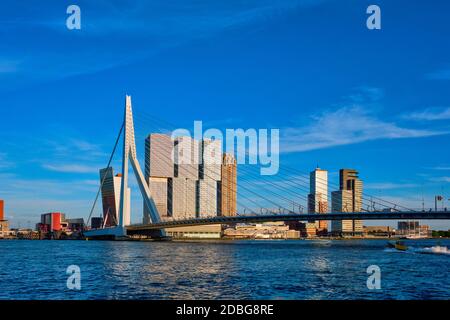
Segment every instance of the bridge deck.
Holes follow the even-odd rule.
[[[269,222],[276,221],[308,221],[331,220],[443,220],[450,219],[450,211],[434,211],[430,212],[414,211],[409,212],[363,212],[341,213],[313,214],[290,214],[268,215],[256,215],[223,217],[200,218],[181,220],[177,220],[148,224],[140,224],[127,226],[126,229],[132,231],[159,229],[163,229],[177,227],[216,224],[253,223]]]

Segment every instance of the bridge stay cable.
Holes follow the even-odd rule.
[[[137,118],[141,121],[143,120],[140,118],[146,118],[147,121],[154,123],[160,123],[164,121],[159,121],[155,119],[152,116],[148,116],[144,114]],[[170,133],[172,129],[173,131],[174,129],[174,125],[170,125],[170,129],[165,127],[162,129],[157,125],[153,125],[157,128],[158,132],[165,133]],[[289,211],[290,210],[278,204],[275,205],[278,207],[280,207],[284,209]],[[301,198],[302,196],[305,200],[306,198],[306,203],[308,201],[306,197],[297,193]],[[264,199],[270,202],[270,203],[275,204],[274,202],[266,198]],[[301,187],[306,190],[308,192],[306,185]],[[268,179],[265,180],[275,186],[275,184],[271,182],[269,182]],[[286,179],[286,182],[290,182],[290,179]],[[288,188],[286,189],[291,191],[292,188]],[[291,200],[289,200],[289,202],[294,202]],[[366,212],[368,210],[362,209]],[[163,122],[167,123],[166,121]],[[301,206],[304,207],[306,206]]]
[[[172,161],[172,159],[166,156],[158,155],[160,154],[156,153],[154,155],[157,159],[165,161]],[[141,129],[141,125],[139,121],[135,121],[135,125],[137,122],[138,126],[135,126],[136,130],[138,133]],[[210,183],[206,182],[208,186],[211,186],[214,181],[210,176],[205,173],[204,174],[207,178],[211,178],[211,179]],[[244,205],[238,201],[237,201],[240,206],[250,211],[250,212],[254,212],[254,211]],[[242,197],[255,204],[259,207],[259,204],[251,199],[244,196]],[[172,190],[168,189],[169,197],[168,201],[171,201]],[[160,128],[156,128],[156,132],[161,133],[165,133],[167,132],[161,130]],[[148,130],[148,125],[145,125],[145,129],[143,130]],[[191,168],[189,173],[195,173]],[[146,135],[148,134],[144,134],[144,136]],[[236,183],[231,183],[234,184]]]
[[[396,207],[405,209],[409,211],[416,211],[412,209],[392,202],[387,200],[370,195],[366,193],[363,193],[363,197],[362,195],[363,200],[369,201],[370,204],[377,204],[382,206],[386,208],[391,208]],[[305,177],[301,177],[306,174],[305,173],[297,169],[291,167],[285,166],[283,166],[284,169],[291,172],[300,174],[301,175],[300,179],[308,179]],[[375,199],[386,203],[390,205],[388,205],[378,202],[373,201],[373,199]],[[318,177],[319,183],[324,184],[323,179]],[[334,186],[339,187],[337,184],[329,182],[332,185],[336,185]],[[370,196],[370,199],[366,198]]]
[[[369,202],[369,208],[375,204],[380,205],[386,208],[390,208],[392,209],[397,207],[405,209],[409,211],[416,211],[409,208],[387,200],[370,195],[366,193],[362,193],[363,206],[364,204],[364,200]],[[304,180],[306,185],[310,184],[308,178],[309,173],[304,172],[294,168],[284,165],[283,166],[278,174],[282,174],[281,170],[285,170],[292,173],[292,174],[296,174],[299,179]],[[328,180],[318,177],[316,177],[317,182],[323,186],[328,186],[329,185],[334,187],[339,188],[339,185]],[[249,156],[249,152],[246,150],[246,156]],[[286,181],[288,182],[295,183],[294,179],[292,181]],[[373,201],[373,199],[379,200],[380,202]],[[389,205],[382,203],[381,202],[389,203]],[[366,198],[369,197],[370,199]]]
[[[246,187],[241,186],[239,187],[253,194],[254,195],[264,199],[265,200],[273,204],[286,210],[288,209],[286,208],[285,208],[277,203],[276,203],[271,200],[260,195]],[[155,153],[155,157],[156,157],[160,160],[168,161],[172,161],[172,159],[171,159],[166,156],[164,157]],[[249,198],[243,197],[245,198],[259,207],[260,207],[258,203],[253,200]],[[157,133],[161,133],[166,131],[161,130],[161,128],[157,128]],[[203,174],[208,178],[213,178],[211,177],[205,173]],[[241,205],[243,207],[245,207],[253,212],[255,212],[254,211],[245,206]],[[171,191],[169,188],[169,193],[170,195]],[[211,180],[212,184],[214,180]],[[233,181],[232,184],[236,184]],[[189,172],[192,173],[193,171]]]
[[[306,200],[306,205],[301,207],[307,207],[308,199],[304,195],[299,193],[292,190],[292,187],[299,187],[309,193],[309,181],[305,182],[305,185],[299,184],[301,183],[295,181],[291,181],[291,177],[289,176],[282,182],[291,186],[282,190],[292,193],[296,193],[296,195]],[[170,129],[165,127],[163,128],[159,127],[158,123],[163,121],[158,121],[146,115],[142,115],[141,117],[138,117],[139,121],[144,121],[140,118],[146,118],[148,122],[157,123],[151,126],[156,128],[158,132],[166,134],[171,132],[171,130],[174,130],[174,126],[172,124]],[[365,204],[364,201],[367,200],[363,195],[362,200],[362,206],[367,205],[367,201]],[[269,179],[264,180],[275,187],[277,185],[269,180]],[[239,172],[240,172],[244,169],[241,165]],[[262,179],[263,176],[259,175],[258,176],[259,179]],[[367,209],[361,208],[362,211],[368,211]],[[288,202],[294,202],[296,201],[290,200]],[[324,183],[320,181],[318,182],[324,184]],[[278,188],[280,191],[281,189],[279,186]],[[284,207],[282,206],[276,205],[279,207]],[[383,205],[387,208],[389,206]],[[281,171],[281,177],[283,174]],[[340,198],[339,201],[342,203]],[[251,169],[248,171],[249,173]],[[274,192],[271,193],[275,194]],[[286,208],[283,209],[287,210]],[[302,179],[303,181],[303,176]]]
[[[268,201],[275,204],[278,207],[283,207],[281,206],[280,206],[269,199],[268,199],[249,190],[252,193],[258,196],[263,198]],[[382,199],[378,199],[387,203],[393,204],[395,206],[402,207],[398,205],[388,201]],[[165,133],[170,133],[170,130],[165,130],[164,128],[162,131],[160,127],[158,130],[159,131]],[[152,123],[153,122],[155,122],[155,117],[151,116]],[[170,127],[174,128],[175,126],[172,125],[165,121],[163,121],[169,124],[169,128]],[[373,205],[373,201],[372,199],[375,197],[372,197],[371,202],[371,205]],[[292,169],[293,170],[296,172],[300,172],[298,170]],[[380,205],[382,205],[388,207],[390,207],[385,205],[380,203]],[[289,202],[293,202],[295,201],[289,200]],[[272,185],[274,185],[273,182]],[[274,194],[273,191],[272,194]],[[410,210],[412,209],[407,209]],[[306,199],[307,201],[307,198]]]
[[[307,207],[308,203],[308,199],[305,195],[298,192],[296,192],[292,189],[299,189],[304,190],[308,195],[309,191],[309,181],[304,184],[302,184],[296,180],[291,180],[292,176],[286,176],[285,180],[280,183],[282,183],[287,185],[286,189],[279,187],[278,188],[279,190],[283,190],[285,192],[289,192],[304,199]],[[263,179],[263,177],[256,173],[251,172],[251,168],[246,172],[250,175],[253,175],[253,177],[257,177],[261,180],[263,180],[268,183],[274,186],[275,188],[279,184],[275,182],[271,182],[267,177],[267,179]],[[338,198],[338,203],[342,205],[342,200]],[[362,204],[364,205],[364,197],[362,200]],[[363,211],[369,211],[367,210],[366,210],[362,208]],[[283,174],[279,175],[283,177]]]
[[[87,220],[86,225],[89,225],[90,220],[95,209],[95,207],[102,189],[107,175],[105,174],[102,179],[95,198],[94,202],[92,206]],[[109,168],[111,164],[113,158],[119,142],[123,131],[125,122],[122,122],[122,124],[117,137],[112,151],[106,168]]]
[[[157,153],[155,153],[154,156],[160,160],[167,161],[172,161],[172,159],[166,156],[167,157],[162,158],[162,156]],[[172,190],[168,189],[169,197],[168,201],[171,201]],[[258,203],[257,203],[250,199],[246,197],[243,198],[245,198],[251,202],[259,206]],[[254,211],[240,203],[241,206],[250,211],[252,212]],[[156,132],[161,133],[163,132],[166,133],[165,131],[161,131],[161,129],[160,128],[156,128]],[[209,184],[207,181],[207,185],[211,186],[213,182],[213,180],[211,180]],[[136,131],[141,130],[140,126],[139,124]],[[208,175],[204,173],[205,176],[209,178],[213,178]],[[195,173],[191,167],[190,171],[191,169],[190,173]],[[146,125],[144,130],[148,130],[148,125],[147,127]]]

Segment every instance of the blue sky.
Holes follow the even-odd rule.
[[[105,166],[121,121],[125,93],[132,95],[136,116],[149,114],[189,129],[195,119],[219,128],[281,128],[281,164],[307,172],[317,165],[329,170],[336,184],[338,168],[351,167],[359,170],[367,193],[412,207],[420,207],[423,192],[427,207],[433,206],[433,196],[439,193],[450,199],[450,90],[450,54],[448,13],[450,8],[448,1],[339,1],[327,0],[289,1],[122,1],[24,1],[2,4],[0,8],[0,120],[0,198],[5,198],[7,213],[14,226],[34,224],[41,213],[52,210],[65,212],[70,216],[87,216],[98,184],[98,168]],[[382,14],[382,30],[366,29],[366,8],[371,4],[379,4]],[[82,30],[68,30],[65,25],[67,8],[72,3],[81,7]],[[154,128],[143,118],[137,121],[139,152],[143,151],[143,137]],[[140,201],[135,190],[133,220],[139,220]],[[449,223],[433,223],[438,227],[449,228]]]

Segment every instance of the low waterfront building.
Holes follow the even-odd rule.
[[[395,230],[392,227],[388,226],[364,226],[363,228],[363,232],[364,236],[383,237],[389,237],[393,234]]]
[[[93,229],[97,229],[102,228],[103,224],[103,217],[92,217],[91,220],[91,228]]]
[[[8,220],[5,220],[4,211],[4,200],[0,200],[0,238],[6,238],[10,236],[9,224]]]
[[[299,236],[303,238],[328,237],[328,231],[324,230],[317,229],[317,222],[308,222],[292,221],[288,221],[290,222],[285,222],[287,226],[288,225],[291,230],[295,230],[299,232]]]
[[[15,239],[32,240],[37,240],[41,239],[40,233],[37,231],[30,229],[15,229],[11,231],[11,237]]]
[[[301,236],[307,238],[313,238],[317,236],[317,223],[313,222],[308,222],[304,223],[300,223],[300,226],[299,231]]]
[[[11,231],[9,229],[9,224],[7,220],[1,220],[0,223],[0,239],[4,238],[8,238],[11,234]]]
[[[179,227],[166,229],[167,235],[176,239],[220,239],[222,236],[222,227],[219,223],[214,225],[191,226],[187,227]]]
[[[68,229],[72,232],[79,232],[84,230],[85,226],[84,219],[82,218],[75,218],[73,219],[67,219]]]
[[[0,221],[3,221],[4,219],[4,200],[1,200],[0,198]]]
[[[66,219],[65,213],[55,212],[47,213],[41,215],[41,219],[40,223],[36,224],[36,231],[40,233],[41,235],[46,236],[53,238],[58,238],[62,235],[70,235],[75,232],[78,233],[85,229],[84,218]]]
[[[296,230],[291,230],[288,225],[283,222],[266,222],[268,223],[254,224],[239,224],[234,227],[227,228],[224,232],[224,237],[234,239],[300,239],[300,232]]]
[[[428,225],[420,225],[418,221],[399,221],[398,223],[398,227],[395,233],[397,237],[414,238],[427,238],[432,237],[432,231]]]
[[[37,230],[43,232],[53,232],[62,231],[67,225],[67,223],[65,223],[65,214],[58,212],[52,212],[50,213],[46,213],[41,215],[41,219],[40,223],[37,224]]]

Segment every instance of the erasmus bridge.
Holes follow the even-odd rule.
[[[265,180],[257,175],[251,188],[240,183],[239,188],[247,191],[247,203],[253,203],[253,207],[241,203],[242,212],[232,216],[211,216],[194,214],[183,217],[173,218],[161,217],[146,181],[137,157],[134,121],[130,96],[126,96],[124,120],[107,166],[109,168],[121,136],[123,137],[122,168],[122,181],[120,189],[120,202],[118,210],[118,220],[116,226],[85,230],[84,235],[88,238],[106,238],[121,239],[136,235],[144,235],[156,239],[166,238],[166,229],[178,227],[219,224],[254,223],[283,221],[305,221],[362,220],[445,220],[450,219],[450,212],[446,210],[414,210],[380,198],[370,197],[370,200],[363,195],[363,207],[366,200],[367,208],[363,208],[358,212],[335,212],[323,214],[311,213],[304,213],[304,205],[300,204],[299,199],[306,199],[308,182],[301,183],[292,178],[286,178],[283,183]],[[143,220],[145,223],[128,225],[124,215],[129,214],[127,204],[130,200],[130,193],[128,193],[130,164],[136,179],[140,194],[142,196],[146,215]],[[102,187],[106,179],[103,178],[93,206],[88,219],[89,223]],[[243,174],[248,177],[239,180],[243,182],[250,182],[251,171],[247,171]],[[291,174],[297,174],[296,178],[303,179],[295,169],[289,169]],[[265,208],[257,199],[264,200]],[[240,198],[245,196],[239,194]],[[236,182],[236,191],[238,186]]]

